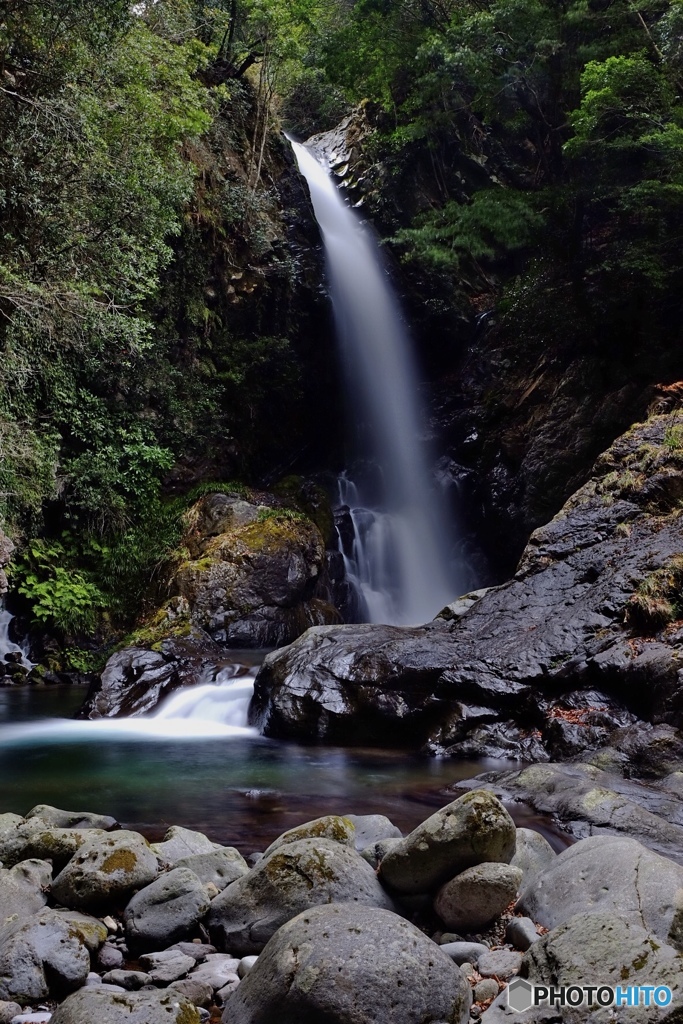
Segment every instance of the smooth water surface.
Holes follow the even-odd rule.
[[[222,706],[228,719],[241,699],[233,682],[226,685],[181,691],[152,719],[107,720],[100,723],[65,721],[81,704],[86,692],[76,687],[25,687],[0,690],[0,812],[26,813],[36,803],[47,803],[73,810],[89,810],[114,815],[122,823],[156,840],[171,823],[202,830],[217,841],[236,846],[246,853],[263,848],[285,829],[326,813],[384,813],[406,831],[453,798],[446,787],[488,769],[510,767],[510,762],[463,762],[426,759],[392,751],[301,746],[266,740],[241,727],[201,718]],[[535,824],[521,808],[512,809],[519,820],[553,834],[546,821]],[[173,701],[180,717],[168,717]],[[175,722],[172,735],[163,731]],[[561,834],[554,840],[562,846]]]

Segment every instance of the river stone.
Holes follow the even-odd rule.
[[[74,911],[65,910],[58,908],[55,912],[62,920],[67,922],[72,930],[77,933],[85,946],[91,954],[96,953],[106,940],[108,932],[106,926],[98,919],[86,914]]]
[[[336,1024],[427,1024],[439,1021],[463,1024],[468,1020],[471,998],[470,987],[450,959],[415,926],[384,909],[354,905],[328,904],[303,912],[283,926],[269,942],[248,976],[226,1001],[223,1024],[312,1024],[324,1021]]]
[[[137,833],[125,830],[112,833],[98,833],[87,839],[54,881],[52,889],[53,898],[65,906],[86,910],[109,909],[125,901],[137,890],[151,883],[158,874],[157,858],[145,840]]]
[[[195,1006],[208,1008],[211,1004],[213,999],[213,990],[211,986],[201,981],[190,977],[172,982],[168,987],[169,990],[175,991],[183,995],[192,1002]]]
[[[83,985],[90,970],[90,955],[81,937],[66,917],[52,910],[43,910],[26,920],[6,927],[0,932],[0,999],[13,1000],[23,1004],[37,1002],[51,997],[60,998]]]
[[[238,978],[243,979],[250,973],[258,959],[256,955],[252,955],[241,958],[238,968]]]
[[[377,843],[387,839],[402,838],[402,831],[385,816],[380,814],[362,815],[349,814],[345,816],[346,820],[351,821],[355,827],[355,847],[360,852]]]
[[[218,947],[242,956],[261,952],[267,941],[281,925],[302,911],[321,903],[343,902],[395,910],[393,901],[383,889],[371,867],[355,850],[329,839],[304,839],[286,845],[263,859],[247,875],[233,883],[212,901],[208,920],[211,939]]]
[[[97,962],[100,969],[107,971],[120,968],[123,964],[124,960],[123,953],[111,943],[105,942],[98,954]]]
[[[350,847],[355,847],[355,825],[347,818],[336,815],[329,815],[312,820],[287,831],[277,838],[265,851],[264,856],[268,856],[283,846],[303,839],[316,838],[328,839]]]
[[[674,995],[671,1007],[653,1010],[645,1007],[620,1007],[616,1017],[612,1008],[561,1007],[561,1014],[545,1006],[512,1015],[508,1009],[506,992],[502,993],[481,1018],[483,1024],[508,1024],[513,1019],[521,1024],[544,1024],[561,1019],[562,1024],[607,1024],[616,1020],[621,1024],[678,1024],[683,1018],[683,957],[675,950],[639,926],[614,914],[593,913],[575,915],[536,942],[524,956],[521,974],[533,983],[560,986],[598,984],[613,987],[639,985],[669,985]]]
[[[462,871],[440,889],[434,901],[434,910],[447,927],[470,933],[475,932],[485,927],[501,914],[516,898],[522,879],[522,871],[507,864],[487,862]]]
[[[19,863],[10,869],[0,868],[0,930],[5,925],[29,917],[40,910],[47,902],[46,891],[52,880],[52,867],[46,861],[31,859]]]
[[[519,907],[535,921],[551,930],[578,913],[615,913],[628,922],[644,928],[676,948],[683,950],[683,867],[649,850],[632,838],[597,836],[583,840],[563,851],[550,866],[526,887],[520,896]]]
[[[477,963],[477,970],[483,977],[496,978],[505,982],[518,973],[523,959],[521,953],[505,949],[488,950],[480,956]]]
[[[525,887],[531,882],[533,878],[552,863],[557,855],[546,839],[537,831],[526,828],[516,828],[516,850],[510,862],[512,866],[521,869],[523,876],[521,886]]]
[[[528,917],[513,917],[509,922],[506,928],[506,940],[518,950],[526,952],[534,942],[538,941],[540,937],[536,929],[534,922]]]
[[[195,1006],[183,995],[175,991],[109,993],[101,987],[85,988],[73,994],[58,1007],[51,1020],[51,1024],[116,1024],[200,1024],[200,1016]]]
[[[161,984],[166,984],[178,980],[188,974],[195,965],[194,959],[182,953],[178,950],[167,950],[159,952],[146,954],[140,957],[140,966],[146,970],[153,982]]]
[[[191,971],[190,978],[208,985],[215,991],[221,990],[233,977],[237,977],[240,960],[229,955],[223,954],[214,954],[206,956],[206,961]]]
[[[151,844],[151,848],[166,865],[174,865],[181,859],[193,855],[210,853],[221,847],[217,844],[211,841],[203,833],[187,829],[180,826],[172,826],[167,831],[162,842]]]
[[[377,868],[386,854],[398,844],[401,840],[398,838],[386,838],[378,841],[362,850],[361,855],[373,868]]]
[[[40,804],[31,809],[26,816],[27,820],[37,818],[52,826],[64,828],[88,829],[93,828],[107,831],[118,826],[117,820],[113,817],[90,812],[80,812],[64,810],[45,804]]]
[[[6,867],[10,867],[23,860],[30,859],[51,860],[58,870],[66,864],[85,842],[90,840],[95,836],[106,835],[102,831],[58,828],[48,825],[39,818],[34,818],[0,833],[0,860]]]
[[[10,830],[23,823],[25,819],[21,816],[11,812],[0,813],[0,834],[6,830]]]
[[[133,896],[124,912],[124,924],[128,945],[133,950],[141,950],[146,952],[162,950],[192,933],[209,909],[209,901],[203,884],[193,872],[186,868],[175,868],[160,877]]]
[[[440,945],[440,947],[456,964],[461,965],[467,963],[476,966],[480,957],[489,951],[489,947],[481,943],[462,941],[452,941]]]
[[[186,955],[191,957],[197,962],[201,962],[205,960],[208,955],[216,954],[217,950],[214,946],[207,943],[181,941],[170,947],[171,949],[178,950]]]
[[[150,976],[144,972],[129,970],[115,969],[105,974],[102,979],[102,983],[116,985],[126,990],[131,991],[138,990],[151,981]]]
[[[0,1024],[10,1024],[10,1023],[14,1017],[21,1013],[22,1009],[20,1005],[15,1002],[0,1000]]]
[[[227,847],[182,858],[175,863],[176,868],[186,868],[193,872],[200,880],[204,884],[212,883],[219,892],[231,883],[249,872],[248,864],[235,848]]]
[[[436,812],[392,848],[381,861],[380,875],[387,884],[401,893],[417,893],[429,891],[469,867],[489,861],[508,864],[515,852],[516,830],[513,820],[498,799],[486,790],[473,790]]]

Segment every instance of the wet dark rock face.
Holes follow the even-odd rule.
[[[549,524],[533,533],[513,580],[486,592],[459,617],[415,628],[331,626],[311,630],[291,646],[267,658],[257,679],[251,720],[271,736],[340,742],[410,743],[438,754],[461,756],[509,756],[532,760],[562,759],[608,743],[609,735],[639,719],[679,727],[683,722],[683,689],[679,673],[683,626],[678,620],[683,542],[679,505],[683,491],[683,413],[659,415],[625,433],[596,463],[592,476]]]

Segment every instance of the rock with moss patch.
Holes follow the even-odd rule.
[[[51,1024],[134,1024],[201,1024],[198,1010],[182,993],[175,991],[145,991],[117,993],[102,990],[102,986],[85,988],[73,994],[58,1007],[51,1020]]]
[[[596,984],[608,986],[665,985],[672,989],[673,999],[669,1007],[655,1009],[642,1005],[634,1007],[621,1006],[617,1013],[620,1024],[650,1024],[655,1019],[660,1024],[677,1024],[683,1017],[683,956],[633,921],[626,920],[618,913],[576,914],[533,944],[523,958],[520,974],[538,985],[566,986]],[[589,1019],[592,1024],[608,1024],[615,1020],[613,1008],[593,1006],[588,1012],[585,1006],[573,1008],[566,1004],[561,1009],[562,1024],[584,1024]],[[481,1018],[483,1024],[508,1024],[511,1018],[504,991]],[[556,1011],[544,1006],[513,1015],[522,1024],[548,1024],[550,1019],[560,1019]]]
[[[260,952],[268,940],[280,926],[302,911],[318,904],[335,902],[378,907],[395,910],[394,903],[382,887],[370,865],[354,850],[329,839],[304,839],[285,845],[263,859],[245,876],[232,884],[213,900],[208,920],[212,940],[219,948],[241,956]]]
[[[97,830],[86,830],[52,827],[39,818],[34,818],[0,831],[0,860],[6,866],[12,866],[26,859],[51,860],[57,869],[65,865],[83,844],[95,835],[104,835]]]
[[[516,831],[513,820],[500,802],[490,793],[484,790],[474,790],[439,810],[391,848],[381,862],[380,873],[384,881],[399,893],[426,893],[467,868],[486,862],[509,863],[515,851]]]
[[[189,603],[191,622],[220,642],[234,646],[250,647],[279,646],[290,642],[311,626],[340,621],[340,616],[328,601],[328,586],[325,580],[325,542],[319,530],[306,515],[278,507],[277,499],[271,496],[273,506],[257,504],[235,495],[211,494],[201,499],[187,514],[187,530],[181,544],[191,557],[180,562],[169,587]]]
[[[631,838],[596,836],[581,841],[562,852],[547,869],[533,879],[520,896],[519,907],[535,921],[551,930],[578,913],[616,913],[625,921],[644,928],[665,942],[683,951],[683,867],[649,850]]]
[[[347,846],[355,847],[355,826],[349,818],[336,815],[328,815],[313,820],[291,829],[279,836],[265,851],[265,857],[289,843],[308,838],[322,838],[329,839]]]
[[[0,999],[14,1000],[23,1004],[36,1002],[49,998],[61,998],[83,985],[90,970],[90,952],[84,938],[82,929],[76,926],[69,916],[54,910],[43,910],[24,921],[7,926],[0,933]],[[99,922],[93,921],[91,936],[95,933],[97,925],[103,928]]]
[[[303,912],[278,930],[239,987],[227,997],[223,1024],[298,1024],[321,1021],[349,1024],[429,1024],[442,1021],[463,1024],[468,1020],[471,1000],[470,987],[450,958],[413,925],[382,908],[331,904]]]
[[[209,908],[209,900],[202,882],[189,868],[177,867],[157,878],[149,885],[139,891],[129,902],[124,913],[124,923],[127,941],[131,950],[147,952],[163,950],[173,943],[192,935]]]
[[[54,899],[66,907],[87,910],[109,910],[125,903],[135,891],[151,883],[158,874],[157,858],[146,841],[138,833],[124,830],[115,833],[95,835],[84,843],[53,882],[52,892]]]

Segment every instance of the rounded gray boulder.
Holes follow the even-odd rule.
[[[160,951],[191,934],[208,911],[210,903],[204,887],[198,877],[188,868],[178,867],[164,874],[133,896],[124,912],[124,923],[127,942],[132,950],[147,952]]]
[[[487,862],[462,871],[440,889],[434,901],[434,910],[448,928],[467,933],[475,932],[487,925],[500,915],[516,897],[522,878],[522,871],[507,864]]]
[[[223,1019],[224,1024],[332,1024],[429,1024],[436,1022],[463,1024],[468,1020],[471,1001],[470,986],[448,956],[412,924],[386,910],[355,905],[330,904],[305,911],[283,926],[271,939],[246,978],[227,999]]]
[[[380,864],[380,875],[389,886],[402,893],[416,893],[427,892],[442,884],[467,868],[486,862],[509,863],[515,851],[516,829],[513,820],[497,798],[486,790],[474,790],[437,811],[388,851]]]
[[[200,1016],[196,1007],[183,995],[176,991],[159,991],[120,992],[102,991],[102,985],[81,989],[66,999],[58,1008],[51,1019],[51,1024],[200,1024]]]
[[[280,926],[301,912],[319,904],[336,903],[351,903],[394,910],[395,906],[391,898],[383,889],[370,865],[353,849],[329,839],[305,839],[285,845],[258,863],[248,874],[231,884],[212,902],[208,922],[212,942],[220,948],[240,956],[261,952],[266,943]]]
[[[156,856],[142,836],[132,831],[122,830],[114,833],[96,833],[84,842],[54,881],[52,891],[53,898],[66,907],[87,910],[107,909],[113,905],[127,901],[133,892],[147,885],[155,879],[158,873],[158,864]]]

